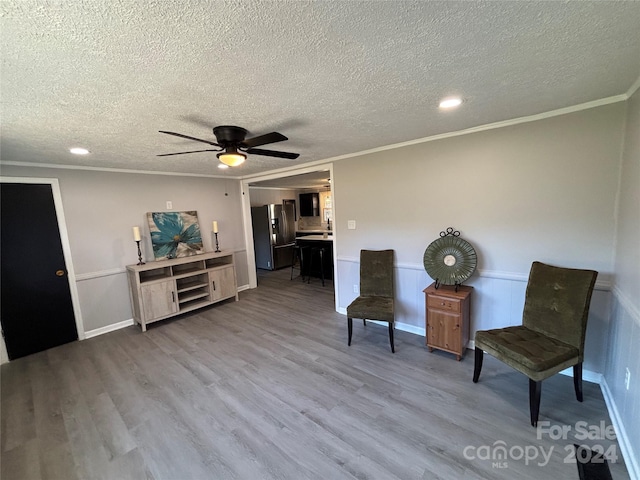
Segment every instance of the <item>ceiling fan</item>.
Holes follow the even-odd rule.
[[[254,148],[263,145],[289,140],[287,137],[277,132],[273,132],[248,139],[245,138],[248,132],[246,129],[235,126],[218,126],[212,129],[217,141],[215,142],[173,132],[165,131],[158,132],[205,143],[220,148],[163,154],[157,156],[165,156],[204,152],[222,152],[217,154],[217,156],[221,162],[229,166],[237,166],[243,163],[246,159],[246,154],[269,156],[290,159],[296,159],[300,154],[278,151]]]

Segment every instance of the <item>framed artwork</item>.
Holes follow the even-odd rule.
[[[196,211],[185,211],[183,212],[148,212],[147,216],[155,261],[189,256],[204,253],[204,249]]]

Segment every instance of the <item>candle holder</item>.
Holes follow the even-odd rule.
[[[136,241],[138,254],[139,263],[138,261],[137,265],[143,265],[146,263],[142,261],[142,254],[140,246],[140,240],[139,240]]]
[[[218,233],[216,232],[214,232],[215,237],[215,241],[216,247],[215,253],[218,253],[222,251],[219,248],[218,237]]]

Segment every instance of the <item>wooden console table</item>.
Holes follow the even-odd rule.
[[[144,332],[147,324],[206,306],[233,297],[238,300],[234,255],[232,251],[223,251],[218,253],[214,252],[168,260],[150,262],[143,265],[130,265],[126,267],[128,276],[134,321],[139,324]]]

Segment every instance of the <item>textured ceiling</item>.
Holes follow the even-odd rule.
[[[240,125],[256,135],[276,130],[289,137],[289,141],[265,147],[301,153],[297,161],[255,156],[226,175],[245,176],[495,122],[531,115],[626,93],[640,75],[640,2],[550,2],[296,1],[260,2],[113,0],[75,1],[1,0],[2,55],[1,86],[2,111],[1,161],[219,175],[214,152],[158,158],[157,154],[208,148],[203,144],[161,134],[157,130],[168,130],[214,140],[211,127],[223,124]],[[460,94],[466,101],[457,111],[440,112],[436,106],[442,97]],[[67,149],[82,145],[93,152],[86,156],[72,156]]]

